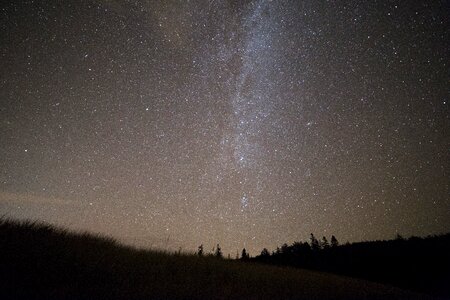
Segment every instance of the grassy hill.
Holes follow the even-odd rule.
[[[316,272],[218,259],[210,257],[198,257],[190,255],[176,255],[147,250],[141,250],[119,244],[112,239],[85,233],[72,233],[46,224],[0,220],[0,299],[243,299],[431,299],[426,296],[375,283]]]
[[[450,234],[443,234],[423,238],[413,237],[406,239],[400,236],[392,240],[357,242],[351,244],[328,246],[313,249],[307,242],[295,242],[291,245],[284,244],[271,254],[267,252],[252,259],[256,262],[282,266],[287,266],[324,272],[364,279],[418,292],[446,298],[450,298]]]

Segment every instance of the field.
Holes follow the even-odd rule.
[[[262,265],[231,260],[218,259],[213,257],[198,257],[194,255],[174,254],[138,249],[119,244],[113,239],[85,233],[73,233],[44,224],[4,220],[0,222],[0,298],[5,299],[433,299],[426,296],[379,284],[318,272]]]

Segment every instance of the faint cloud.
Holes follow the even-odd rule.
[[[4,192],[0,192],[0,201],[2,204],[23,205],[31,204],[36,205],[36,204],[41,205],[67,206],[72,206],[77,204],[75,202],[59,198],[51,197],[47,197],[39,196],[31,194],[19,193]]]

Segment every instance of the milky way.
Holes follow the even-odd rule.
[[[8,217],[37,219],[72,228],[109,234],[127,243],[158,248],[193,251],[203,243],[207,252],[219,242],[224,252],[233,255],[245,247],[254,255],[264,247],[271,249],[281,244],[307,239],[311,231],[318,236],[335,234],[341,242],[391,238],[397,235],[424,235],[448,232],[450,228],[449,169],[450,130],[448,52],[449,28],[446,4],[442,2],[384,2],[260,1],[70,1],[7,1],[1,3],[0,34],[0,214]]]

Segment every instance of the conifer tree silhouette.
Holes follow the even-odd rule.
[[[268,249],[267,248],[263,248],[263,250],[262,250],[260,255],[263,257],[267,257],[270,256],[270,253]]]
[[[241,256],[241,260],[247,260],[249,258],[249,254],[247,252],[245,248],[243,248]]]
[[[317,251],[321,249],[320,244],[316,237],[315,237],[313,233],[312,232],[310,236],[311,244],[311,248],[313,251]]]
[[[328,249],[330,246],[328,241],[326,237],[324,235],[321,242],[321,248],[324,249]]]
[[[223,255],[219,244],[217,244],[214,256],[218,258],[223,258]]]
[[[204,252],[203,248],[203,244],[201,244],[198,248],[198,253],[197,251],[198,256],[203,256],[203,252]]]
[[[331,240],[331,247],[335,248],[335,247],[339,246],[339,242],[338,241],[334,235],[332,235]]]

